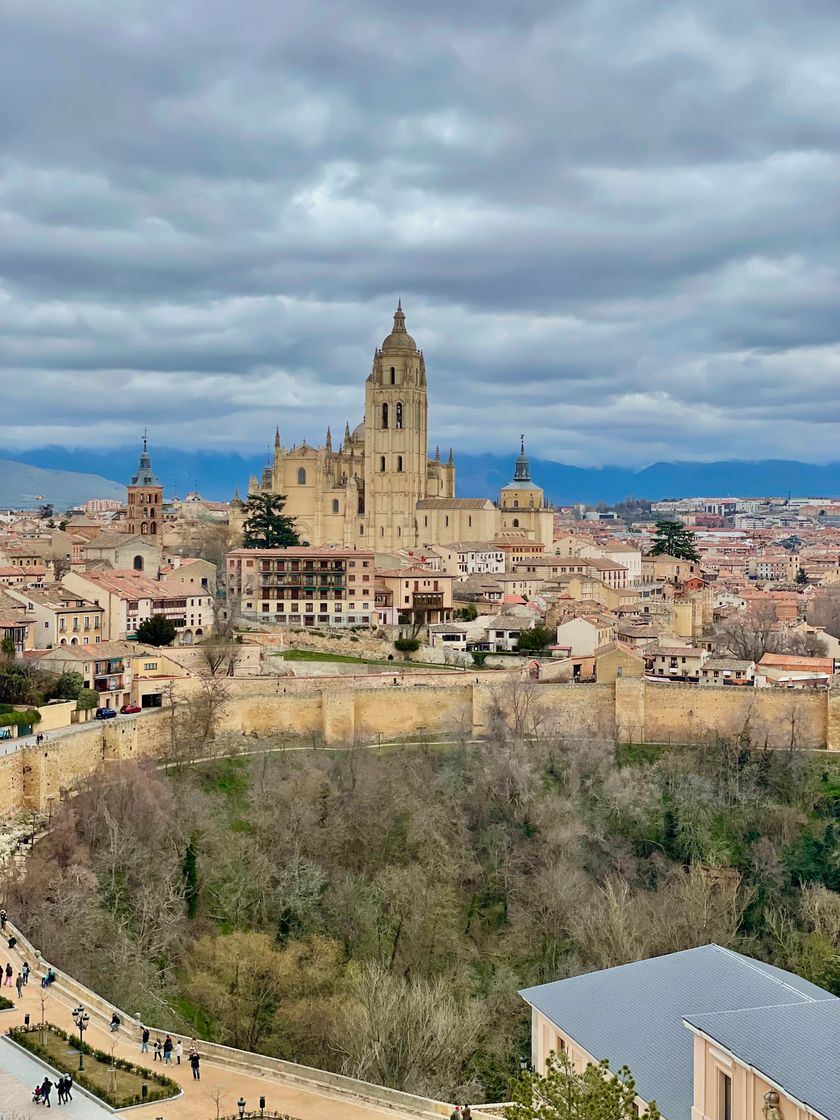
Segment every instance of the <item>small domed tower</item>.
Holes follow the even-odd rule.
[[[142,452],[140,456],[138,468],[128,488],[128,499],[126,525],[128,533],[153,537],[160,546],[161,541],[163,517],[163,487],[153,470],[147,444],[147,435],[144,431]]]

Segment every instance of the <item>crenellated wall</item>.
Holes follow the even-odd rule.
[[[337,746],[414,737],[480,737],[490,733],[500,710],[508,724],[526,735],[555,734],[574,739],[604,738],[647,743],[704,743],[718,737],[741,740],[755,747],[840,749],[840,691],[800,691],[651,683],[640,679],[618,678],[614,684],[535,683],[515,673],[432,673],[397,676],[342,678],[256,678],[235,680],[218,720],[219,731],[246,736],[278,735]],[[113,761],[163,755],[171,736],[170,712],[165,708],[129,718],[79,725],[52,734],[41,746],[25,745],[0,757],[0,815],[8,816],[24,808],[46,809],[82,777]]]

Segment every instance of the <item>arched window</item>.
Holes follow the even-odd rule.
[[[150,531],[152,535],[156,535],[156,522],[152,521],[150,528]]]
[[[387,403],[383,403],[382,408],[382,429],[384,430],[388,429],[389,425],[389,407]]]
[[[134,557],[133,566],[134,570],[138,571],[142,571],[144,567],[143,557],[139,555]]]
[[[148,530],[148,526],[146,522],[141,522],[140,529],[141,535],[145,535]]]
[[[395,367],[390,367],[390,381],[391,385],[395,385],[396,382]]]
[[[518,518],[514,518],[516,519],[513,519],[512,525],[514,528],[518,528],[520,524]]]
[[[332,512],[335,514],[339,513],[339,508],[340,508],[338,499],[333,499],[332,504]]]
[[[396,404],[396,412],[395,427],[398,429],[402,429],[403,425],[403,406],[401,401]]]
[[[306,472],[304,468],[299,468],[297,474],[297,481],[298,485],[306,485]]]
[[[513,505],[515,509],[519,507],[519,503],[518,499],[514,499]]]
[[[403,472],[403,458],[400,454],[397,458],[397,468],[398,472]]]

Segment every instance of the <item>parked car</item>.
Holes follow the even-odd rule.
[[[112,718],[116,718],[117,714],[118,714],[116,710],[108,707],[104,707],[97,710],[94,718],[98,720],[103,720]]]
[[[128,703],[121,706],[120,711],[121,714],[135,714],[141,712],[141,706],[134,704]]]

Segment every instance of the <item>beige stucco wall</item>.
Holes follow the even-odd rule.
[[[764,1094],[773,1089],[780,1093],[780,1109],[785,1120],[813,1120],[814,1115],[754,1070],[743,1065],[729,1052],[701,1035],[694,1034],[694,1102],[691,1112],[692,1120],[723,1120],[720,1096],[721,1075],[729,1076],[731,1080],[732,1116],[740,1120],[763,1120]]]

